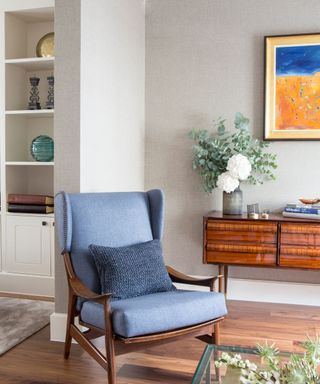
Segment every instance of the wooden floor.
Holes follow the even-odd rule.
[[[0,359],[0,384],[107,384],[105,371],[76,345],[72,346],[70,359],[66,362],[62,356],[63,344],[49,342],[49,326],[5,354]],[[306,335],[313,336],[320,333],[320,307],[309,307],[241,302],[228,302],[229,315],[222,325],[222,343],[245,345],[254,345],[265,341],[276,342],[279,348],[289,350],[297,349],[296,342],[306,339]],[[118,384],[149,384],[153,383],[172,384],[189,383],[205,345],[197,340],[187,340],[118,357]]]

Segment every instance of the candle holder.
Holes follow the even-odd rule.
[[[54,109],[54,76],[52,75],[47,77],[48,85],[48,94],[46,104],[46,109]]]
[[[36,110],[41,109],[39,93],[38,87],[40,79],[39,77],[33,76],[34,77],[30,77],[29,79],[31,86],[29,101],[28,105],[28,109],[31,110]]]
[[[247,205],[247,214],[248,218],[253,219],[258,219],[259,217],[259,204],[257,203],[255,204],[251,204]]]

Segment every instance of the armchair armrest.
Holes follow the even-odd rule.
[[[166,266],[168,273],[171,278],[173,282],[187,284],[192,285],[196,285],[209,287],[211,291],[214,291],[214,287],[215,281],[219,280],[217,279],[223,278],[223,275],[219,275],[208,278],[195,278],[184,274],[180,272],[169,266]]]
[[[98,302],[102,304],[104,304],[108,301],[111,296],[111,293],[101,294],[97,294],[84,285],[81,280],[75,277],[70,279],[69,278],[69,283],[72,290],[75,295],[81,298]]]

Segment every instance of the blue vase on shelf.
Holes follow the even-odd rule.
[[[34,159],[35,160],[41,162],[49,162],[53,161],[54,157],[54,143],[52,138],[46,135],[40,135],[35,138],[32,141],[30,151],[31,149],[31,154]]]

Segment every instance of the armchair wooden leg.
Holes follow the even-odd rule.
[[[68,359],[70,352],[71,347],[72,339],[70,332],[71,325],[75,323],[74,322],[76,311],[76,301],[77,299],[75,295],[69,290],[68,312],[67,319],[66,335],[65,339],[64,354],[64,359]]]
[[[108,366],[108,384],[116,384],[116,374],[115,355],[115,351],[113,333],[110,304],[108,301],[105,305],[105,342],[106,354]]]
[[[105,338],[106,356],[107,354],[108,368],[107,370],[108,374],[108,384],[116,384],[116,372],[115,359],[114,342],[113,338],[106,334]]]

